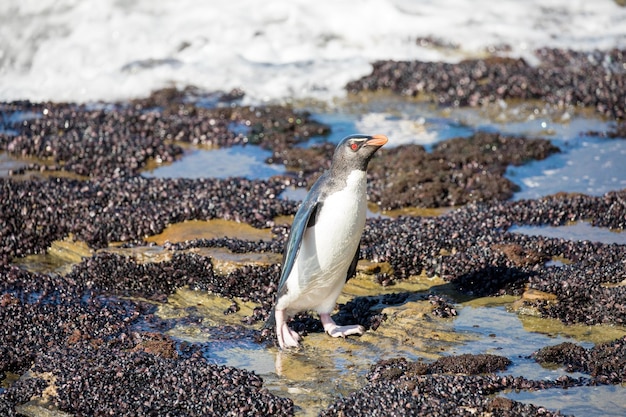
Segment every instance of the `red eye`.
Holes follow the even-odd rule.
[[[358,144],[354,143],[353,142],[350,146],[353,151],[356,151],[358,148]]]

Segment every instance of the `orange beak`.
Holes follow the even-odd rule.
[[[377,146],[379,147],[384,145],[388,142],[388,138],[384,135],[374,135],[364,143],[366,144],[364,145],[371,146]]]

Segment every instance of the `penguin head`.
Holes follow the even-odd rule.
[[[358,134],[345,137],[337,146],[334,153],[332,163],[331,170],[339,170],[346,171],[359,170],[366,171],[368,163],[378,149],[388,142],[388,138],[384,135],[375,135],[371,136]]]

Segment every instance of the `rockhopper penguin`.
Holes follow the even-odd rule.
[[[358,258],[360,240],[365,223],[367,202],[366,189],[366,169],[373,154],[389,140],[383,135],[352,135],[343,139],[337,146],[332,159],[331,167],[313,185],[295,216],[284,252],[282,269],[274,308],[265,326],[276,325],[276,334],[281,348],[297,347],[301,337],[287,326],[287,320],[296,313],[308,310],[317,310],[325,331],[331,336],[338,337],[363,333],[365,329],[361,325],[338,326],[329,315],[335,307],[336,301],[346,281],[354,272]]]

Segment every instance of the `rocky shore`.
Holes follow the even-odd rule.
[[[220,325],[211,329],[233,340],[249,340],[267,348],[275,346],[272,331],[260,329],[271,308],[281,265],[244,265],[226,273],[215,269],[210,256],[188,250],[194,248],[226,248],[235,253],[280,253],[289,228],[275,218],[294,214],[298,203],[278,197],[290,185],[311,183],[327,164],[333,145],[295,147],[313,136],[327,134],[330,128],[287,106],[240,107],[240,91],[206,95],[191,88],[183,91],[163,90],[129,103],[70,104],[17,102],[1,103],[0,151],[33,161],[0,182],[0,415],[25,416],[23,406],[36,401],[70,415],[293,415],[298,412],[292,400],[269,392],[261,378],[250,371],[209,363],[198,344],[180,342],[165,334],[181,320],[165,320],[155,314],[155,302],[166,301],[180,286],[210,292],[232,300],[231,310],[239,309],[235,298],[256,303],[255,311],[238,326]],[[561,225],[581,220],[612,229],[626,229],[626,189],[599,196],[560,194],[536,200],[508,201],[516,186],[503,176],[507,167],[547,157],[560,150],[546,140],[477,132],[472,137],[443,141],[430,152],[415,144],[382,151],[370,166],[369,199],[381,209],[463,206],[438,217],[369,218],[361,244],[361,259],[391,266],[373,273],[381,288],[423,273],[443,278],[465,296],[517,295],[520,310],[569,323],[626,325],[626,245],[581,242],[512,233],[510,227],[528,225]],[[573,343],[544,348],[534,356],[539,363],[559,364],[589,376],[548,382],[495,374],[509,365],[508,358],[490,355],[447,356],[431,363],[401,359],[373,363],[362,389],[329,405],[320,415],[458,415],[555,416],[561,413],[493,395],[506,390],[561,388],[582,385],[626,383],[626,337],[588,349]],[[453,64],[384,62],[375,64],[372,75],[347,86],[350,91],[389,89],[402,95],[430,94],[438,104],[465,106],[501,99],[539,99],[555,105],[589,106],[618,121],[624,117],[625,70],[611,63],[623,61],[624,51],[581,53],[543,49],[537,52],[541,64],[534,68],[519,60],[495,58]],[[149,165],[178,159],[187,144],[223,147],[246,144],[272,150],[270,161],[284,163],[291,172],[265,181],[241,179],[148,179],[139,174]],[[145,238],[161,233],[170,223],[211,219],[231,220],[271,230],[271,239],[254,241],[234,238],[198,239],[163,246],[167,259],[148,263],[107,249],[146,246]],[[66,239],[87,243],[88,253],[65,275],[30,271],[13,264],[18,257],[44,253],[54,242]],[[365,296],[339,307],[338,320],[359,323],[374,331],[384,324],[384,317]],[[304,333],[321,331],[318,321],[305,313],[295,318],[293,327]],[[433,299],[433,317],[448,316],[453,309],[444,299]],[[213,101],[213,107],[198,106],[200,99]]]

